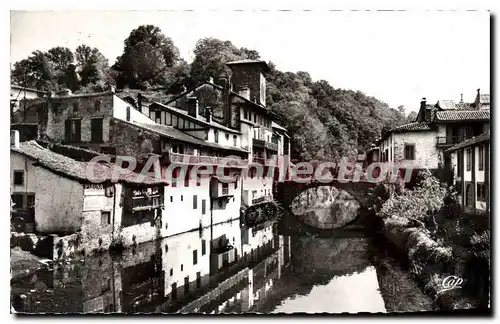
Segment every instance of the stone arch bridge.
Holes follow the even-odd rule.
[[[368,207],[369,198],[369,194],[378,184],[374,182],[362,181],[353,181],[349,180],[341,181],[334,179],[328,182],[312,181],[305,182],[289,181],[281,182],[277,184],[277,201],[281,204],[283,208],[288,208],[296,197],[301,193],[309,189],[325,186],[332,186],[338,189],[343,190],[349,193],[359,202],[362,207]]]

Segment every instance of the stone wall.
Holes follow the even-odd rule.
[[[419,168],[437,169],[440,161],[439,157],[440,153],[436,146],[436,132],[410,132],[408,133],[397,133],[393,135],[393,153],[395,162],[402,161],[414,162]],[[404,152],[405,148],[405,144],[415,144],[415,161],[405,160]]]

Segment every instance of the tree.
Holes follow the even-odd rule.
[[[147,88],[154,85],[160,85],[164,86],[167,81],[167,75],[180,61],[180,56],[179,51],[171,39],[165,36],[158,27],[151,25],[142,25],[132,31],[129,36],[124,42],[124,52],[117,60],[113,68],[119,72],[117,76],[117,84],[121,87],[127,85],[133,88]]]
[[[100,51],[96,48],[92,48],[87,45],[83,44],[78,46],[75,51],[76,63],[82,86],[86,86],[90,84],[96,85],[100,82],[105,80],[108,81],[107,79],[109,74],[109,65],[108,61]]]
[[[411,111],[406,118],[407,123],[411,123],[416,121],[418,113],[414,111]]]
[[[239,49],[229,41],[224,41],[214,38],[204,38],[197,41],[194,51],[195,57],[191,65],[191,77],[194,83],[200,83],[212,76],[216,82],[221,78],[230,76],[230,69],[227,67],[226,63],[237,60],[246,59],[259,59],[260,55],[257,51],[244,48]]]
[[[15,63],[12,71],[11,78],[13,83],[28,87],[44,90],[56,89],[57,87],[54,76],[55,72],[46,54],[40,51],[35,51],[27,58]]]

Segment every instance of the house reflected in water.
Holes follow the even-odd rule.
[[[248,312],[263,298],[275,279],[280,278],[282,269],[290,260],[289,237],[278,236],[275,222],[267,222],[252,228],[240,227],[240,221],[236,220],[195,231],[188,232],[153,242],[142,244],[124,251],[119,255],[104,253],[64,263],[55,263],[53,269],[40,271],[30,277],[12,281],[12,296],[14,308],[19,312],[38,313],[42,312],[63,313],[122,312],[126,313],[189,312],[217,313],[222,312]]]

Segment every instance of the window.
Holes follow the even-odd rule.
[[[257,121],[257,114],[254,114],[254,123],[258,122]]]
[[[12,203],[15,205],[12,207],[18,208],[22,208],[24,207],[23,202],[23,194],[13,194],[11,195]]]
[[[170,276],[173,276],[173,268],[171,268],[170,271]]]
[[[173,196],[170,196],[170,202],[173,202]]]
[[[197,288],[200,288],[201,286],[201,272],[197,272],[196,275],[196,284]]]
[[[226,141],[229,141],[229,135],[230,134],[226,133],[225,134]]]
[[[248,114],[246,109],[244,109],[244,119],[248,119]]]
[[[101,225],[107,225],[111,224],[111,212],[109,211],[102,211],[101,214]]]
[[[177,298],[177,283],[173,283],[171,286],[171,290],[172,290],[171,294],[172,296],[172,300],[176,300]]]
[[[101,118],[95,118],[91,119],[91,142],[94,143],[102,143],[103,141],[103,119]]]
[[[218,143],[218,130],[214,130],[214,134],[215,142]]]
[[[193,250],[193,265],[196,265],[197,263],[197,250]]]
[[[202,240],[201,245],[202,243],[202,256],[206,254],[206,240]]]
[[[205,134],[205,140],[208,140],[208,131],[206,131]]]
[[[101,106],[101,102],[102,101],[98,100],[94,103],[94,111],[96,112],[100,112]]]
[[[27,194],[27,207],[30,208],[34,208],[35,206],[35,195],[33,194]]]
[[[466,206],[472,206],[473,202],[473,190],[472,184],[468,183],[466,186]]]
[[[81,140],[81,120],[79,119],[69,119],[65,121],[65,138],[66,142],[71,143],[79,143]]]
[[[57,102],[53,102],[52,105],[52,110],[54,114],[55,114],[59,113],[61,109],[60,110],[61,106],[61,103]]]
[[[189,180],[187,177],[184,181],[184,185],[185,187],[189,187]]]
[[[201,178],[200,180],[199,175],[196,180],[196,186],[201,186]]]
[[[184,293],[185,295],[189,294],[189,276],[186,276],[184,279]]]
[[[472,157],[472,152],[470,148],[466,150],[466,171],[471,171]]]
[[[193,209],[197,209],[197,195],[193,195]]]
[[[481,145],[479,147],[479,155],[478,170],[483,171],[484,169],[484,147],[485,146]]]
[[[237,146],[237,136],[235,135],[233,135],[233,146]]]
[[[237,177],[235,182],[234,183],[234,189],[236,190],[238,188],[238,184],[239,178]]]
[[[202,215],[205,215],[206,211],[206,201],[204,198],[202,201],[202,206],[201,204],[202,210]]]
[[[457,175],[458,177],[462,177],[463,167],[463,151],[461,148],[457,153]]]
[[[166,112],[165,117],[166,119],[165,124],[168,125],[172,125],[171,114],[167,113]]]
[[[180,198],[182,198],[179,200],[183,201],[183,195],[182,194]]]
[[[180,268],[182,272],[183,270],[183,264],[181,264],[181,268]]]
[[[113,197],[114,193],[114,187],[112,186],[106,186],[105,189],[105,196],[108,197]]]
[[[24,183],[24,170],[14,170],[13,177],[14,185],[23,185]]]
[[[155,113],[155,122],[157,123],[161,123],[161,111],[159,110],[158,109]]]
[[[476,187],[477,193],[477,200],[480,201],[485,201],[486,197],[486,193],[485,190],[486,188],[484,183],[477,183]]]
[[[73,113],[75,113],[79,111],[79,104],[80,103],[76,102],[74,103],[73,104]]]
[[[405,160],[415,160],[415,145],[413,144],[405,144]],[[386,161],[388,158],[389,157],[386,157]]]

